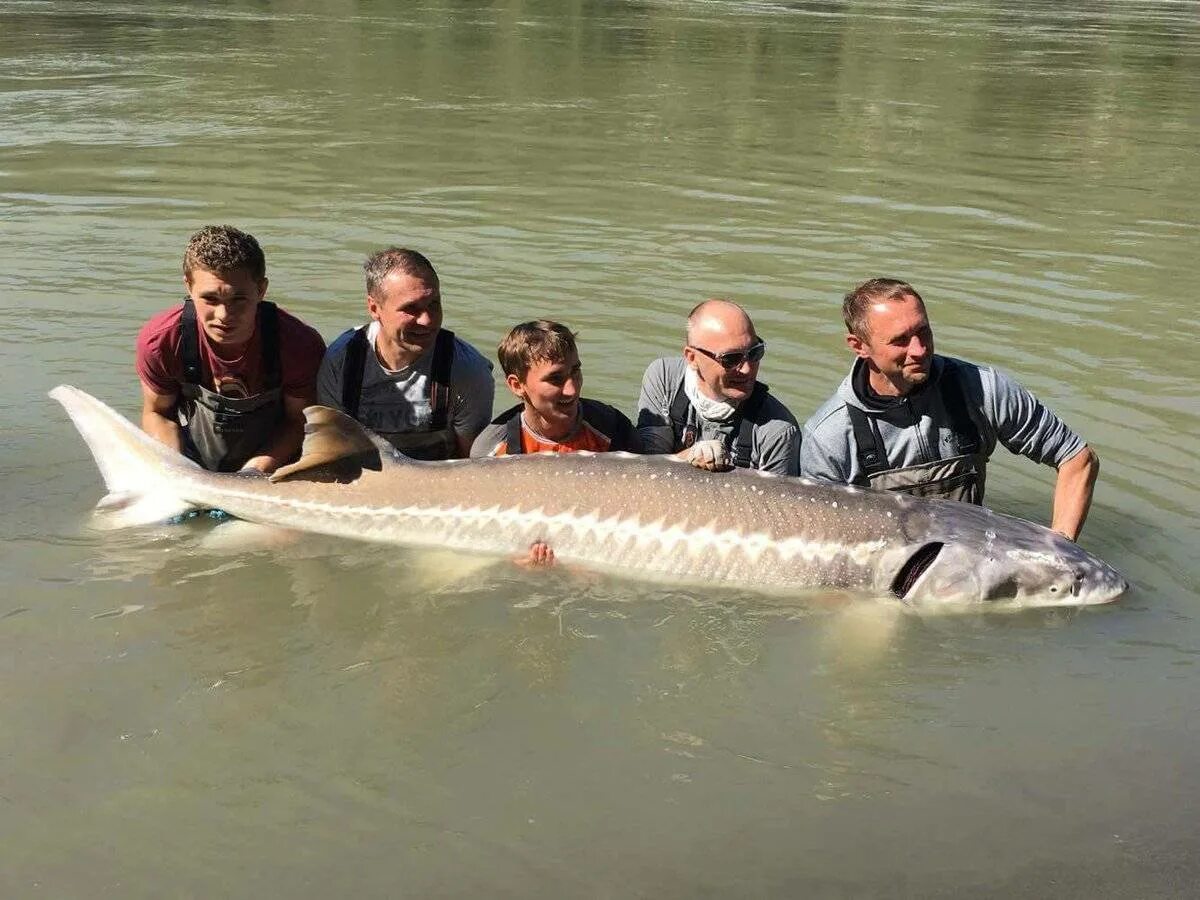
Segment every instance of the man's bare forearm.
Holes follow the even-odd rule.
[[[176,421],[151,410],[143,410],[141,425],[142,430],[176,452],[182,452],[182,431],[180,425]]]
[[[1094,487],[1099,471],[1099,457],[1086,445],[1080,452],[1059,466],[1054,492],[1051,528],[1072,540],[1076,540],[1081,532],[1091,505]]]

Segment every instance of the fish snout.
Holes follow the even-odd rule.
[[[1128,591],[1130,582],[1115,569],[1100,560],[1095,560],[1088,569],[1077,569],[1073,592],[1081,604],[1097,605],[1112,602]]]

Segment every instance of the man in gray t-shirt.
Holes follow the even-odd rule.
[[[658,359],[651,363],[643,378],[638,407],[637,426],[644,453],[676,453],[698,467],[717,470],[738,466],[784,475],[797,475],[800,433],[794,416],[756,377],[766,348],[756,333],[748,314],[738,305],[726,300],[712,299],[699,304],[688,317],[686,345],[682,357]]]
[[[440,283],[431,263],[417,251],[391,248],[372,255],[364,265],[367,291],[366,306],[372,321],[368,325],[345,332],[329,346],[318,373],[318,396],[321,403],[346,412],[406,454],[419,459],[465,458],[475,437],[491,421],[494,387],[490,363],[472,346],[442,327]]]

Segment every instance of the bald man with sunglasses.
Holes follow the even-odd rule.
[[[743,308],[728,300],[709,299],[694,308],[688,318],[686,342],[682,356],[656,359],[645,372],[639,400],[637,426],[644,453],[674,454],[699,467],[716,471],[737,467],[755,469],[782,475],[798,475],[800,429],[792,413],[758,381],[758,370],[766,348]]]

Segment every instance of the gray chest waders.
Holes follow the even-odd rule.
[[[450,372],[454,356],[454,332],[441,328],[436,336],[428,384],[431,419],[427,429],[420,431],[398,431],[387,428],[386,408],[362,404],[362,385],[371,350],[365,326],[355,330],[347,345],[342,372],[342,406],[346,413],[385,439],[400,452],[412,458],[422,460],[445,460],[457,456],[457,439],[449,420],[450,390]]]
[[[268,300],[258,303],[256,328],[259,328],[264,390],[256,395],[245,398],[226,397],[206,387],[201,359],[199,329],[194,304],[187,298],[180,321],[183,372],[177,416],[184,433],[184,453],[211,471],[231,472],[240,469],[247,460],[264,450],[283,417],[277,307]]]
[[[898,468],[889,467],[886,449],[875,418],[856,406],[847,406],[855,441],[861,475],[856,483],[870,488],[904,493],[921,497],[954,500],[980,505],[984,496],[987,457],[982,453],[982,442],[978,429],[970,417],[960,381],[949,373],[944,373],[939,385],[951,428],[959,451],[956,455]]]

